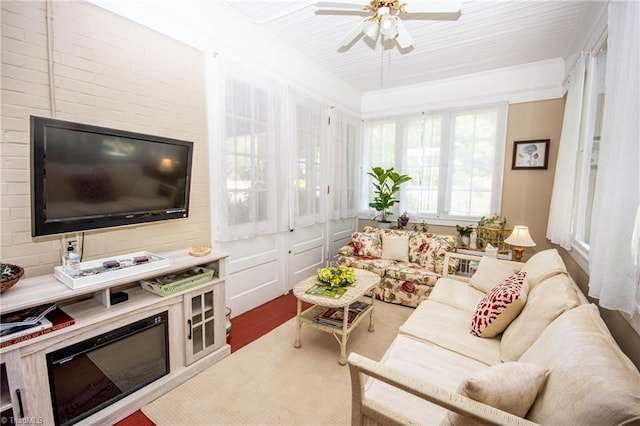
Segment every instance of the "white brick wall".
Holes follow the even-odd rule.
[[[204,53],[90,4],[82,2],[53,2],[53,46],[55,102],[55,118],[193,141],[195,150],[192,176],[190,218],[134,227],[85,232],[84,255],[86,260],[142,250],[158,252],[210,242],[208,191],[207,134],[205,103]],[[60,237],[31,238],[29,151],[29,115],[53,116],[50,104],[45,1],[1,1],[1,70],[0,217],[0,259],[24,266],[28,276],[50,273],[60,262]]]

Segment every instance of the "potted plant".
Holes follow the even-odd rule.
[[[379,227],[390,227],[391,223],[387,217],[392,214],[391,208],[400,201],[394,196],[399,190],[402,183],[409,181],[411,177],[397,173],[393,167],[386,169],[379,167],[373,167],[368,174],[374,179],[373,184],[375,189],[374,194],[375,194],[373,202],[368,205],[380,213],[375,217],[379,218]]]

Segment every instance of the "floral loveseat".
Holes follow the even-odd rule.
[[[479,260],[479,266],[471,279],[445,275],[438,282],[428,298],[419,305],[400,328],[397,336],[379,362],[351,353],[348,359],[352,382],[352,424],[404,424],[469,426],[480,424],[523,425],[640,425],[640,373],[617,345],[599,314],[598,307],[588,302],[567,273],[564,263],[554,248],[534,254],[525,264],[453,254],[446,256]]]
[[[415,307],[423,300],[427,298],[438,279],[442,276],[445,256],[448,252],[455,251],[456,237],[451,235],[442,235],[418,231],[383,229],[372,227],[365,227],[362,232],[353,233],[351,242],[339,250],[338,264],[368,270],[381,276],[381,283],[376,290],[376,298],[389,302]],[[449,267],[455,267],[454,262]]]

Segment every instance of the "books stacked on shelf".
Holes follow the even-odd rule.
[[[174,273],[168,274],[145,280],[140,281],[142,288],[148,291],[161,296],[167,296],[208,283],[213,279],[214,271],[210,269],[199,267],[193,268]]]
[[[344,319],[344,308],[329,308],[315,319],[317,323],[337,328],[342,328]],[[347,322],[349,327],[370,304],[361,301],[357,301],[349,305]]]
[[[44,304],[14,312],[0,316],[0,348],[1,348],[52,332],[71,325],[75,323],[74,319],[67,314],[54,304]]]

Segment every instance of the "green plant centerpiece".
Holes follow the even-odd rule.
[[[394,196],[400,189],[401,184],[412,179],[407,175],[402,175],[395,171],[393,167],[386,169],[379,167],[375,167],[367,174],[373,178],[373,185],[375,189],[374,194],[374,200],[368,205],[380,213],[375,218],[379,218],[379,222],[389,224],[388,216],[393,215],[391,208],[400,201]]]
[[[340,266],[336,266],[321,268],[317,271],[317,275],[318,279],[322,284],[333,287],[344,287],[352,285],[355,281],[355,270],[356,269],[342,265]]]

